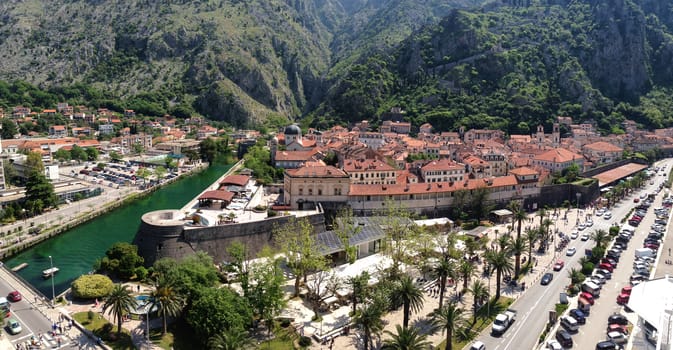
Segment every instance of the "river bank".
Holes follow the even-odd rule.
[[[8,259],[36,245],[59,235],[96,218],[151,194],[161,188],[207,169],[208,164],[202,163],[172,179],[164,181],[160,184],[142,190],[137,187],[126,188],[116,194],[104,192],[103,194],[67,204],[60,205],[58,209],[52,210],[41,215],[33,217],[10,224],[14,226],[15,232],[5,234],[4,241],[12,243],[0,248],[0,260]],[[31,234],[27,233],[31,228],[40,228],[40,234]]]

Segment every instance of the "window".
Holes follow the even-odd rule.
[[[309,196],[313,195],[313,189],[311,188],[308,189],[308,194]]]
[[[303,195],[303,188],[299,188],[298,193],[299,195]]]
[[[322,190],[320,187],[318,190],[318,195],[321,196],[322,196]]]

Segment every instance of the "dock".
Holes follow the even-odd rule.
[[[27,267],[28,265],[29,264],[24,262],[10,269],[14,272],[17,272]]]

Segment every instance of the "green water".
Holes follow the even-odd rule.
[[[61,270],[54,276],[54,288],[57,295],[69,288],[71,282],[78,277],[91,271],[95,261],[104,255],[106,250],[114,243],[119,241],[132,242],[140,223],[140,219],[143,214],[155,210],[180,208],[210,185],[228,170],[232,165],[215,164],[206,170],[173,183],[158,190],[146,197],[99,217],[29,249],[4,262],[10,268],[25,262],[29,265],[20,271],[19,275],[39,290],[46,296],[51,297],[51,279],[43,279],[42,271],[50,267],[49,255],[52,256],[54,266]]]

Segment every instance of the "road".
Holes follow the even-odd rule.
[[[62,342],[61,347],[58,347],[58,343],[56,339],[48,333],[51,332],[52,322],[38,310],[33,305],[34,300],[25,300],[29,298],[23,298],[25,299],[11,304],[11,317],[17,319],[21,325],[23,331],[16,335],[9,334],[5,328],[4,337],[5,335],[16,349],[16,344],[30,342],[32,336],[37,337],[41,333],[44,339],[43,348],[56,349],[75,349],[77,346],[71,346],[71,340],[67,338],[62,338]],[[16,289],[9,282],[4,279],[0,279],[0,295],[5,296],[10,292]]]
[[[506,350],[533,349],[537,347],[539,338],[549,318],[549,311],[554,310],[555,304],[559,302],[559,295],[570,282],[567,271],[571,268],[580,268],[578,261],[584,254],[584,250],[592,248],[595,244],[592,240],[584,241],[577,239],[571,241],[567,246],[577,248],[577,253],[571,257],[565,257],[565,251],[559,252],[559,258],[565,260],[565,266],[560,272],[554,272],[554,278],[550,284],[543,286],[538,283],[530,284],[526,291],[509,307],[518,311],[517,320],[501,337],[495,337],[490,334],[490,327],[484,330],[477,339],[485,343],[488,350]],[[574,347],[580,349],[589,349],[594,347],[597,342],[604,339],[607,317],[615,310],[619,311],[620,307],[616,303],[616,294],[622,286],[627,284],[632,271],[633,251],[642,241],[654,219],[652,214],[641,225],[637,235],[632,239],[627,252],[623,253],[616,276],[609,280],[603,288],[601,298],[596,301],[586,325],[581,327],[580,334],[573,337],[576,343],[580,338],[584,345]],[[598,229],[608,230],[614,222],[618,223],[629,211],[633,207],[632,196],[611,207],[612,217],[609,221],[602,218],[593,218],[594,225],[579,233],[590,233]],[[654,185],[646,185],[644,191],[652,191],[665,177],[657,177]],[[563,228],[562,221],[557,219],[557,225],[564,233],[569,233],[573,228]],[[569,222],[574,222],[576,208],[570,211]],[[669,170],[673,160],[665,160]],[[577,306],[571,303],[571,307]]]

